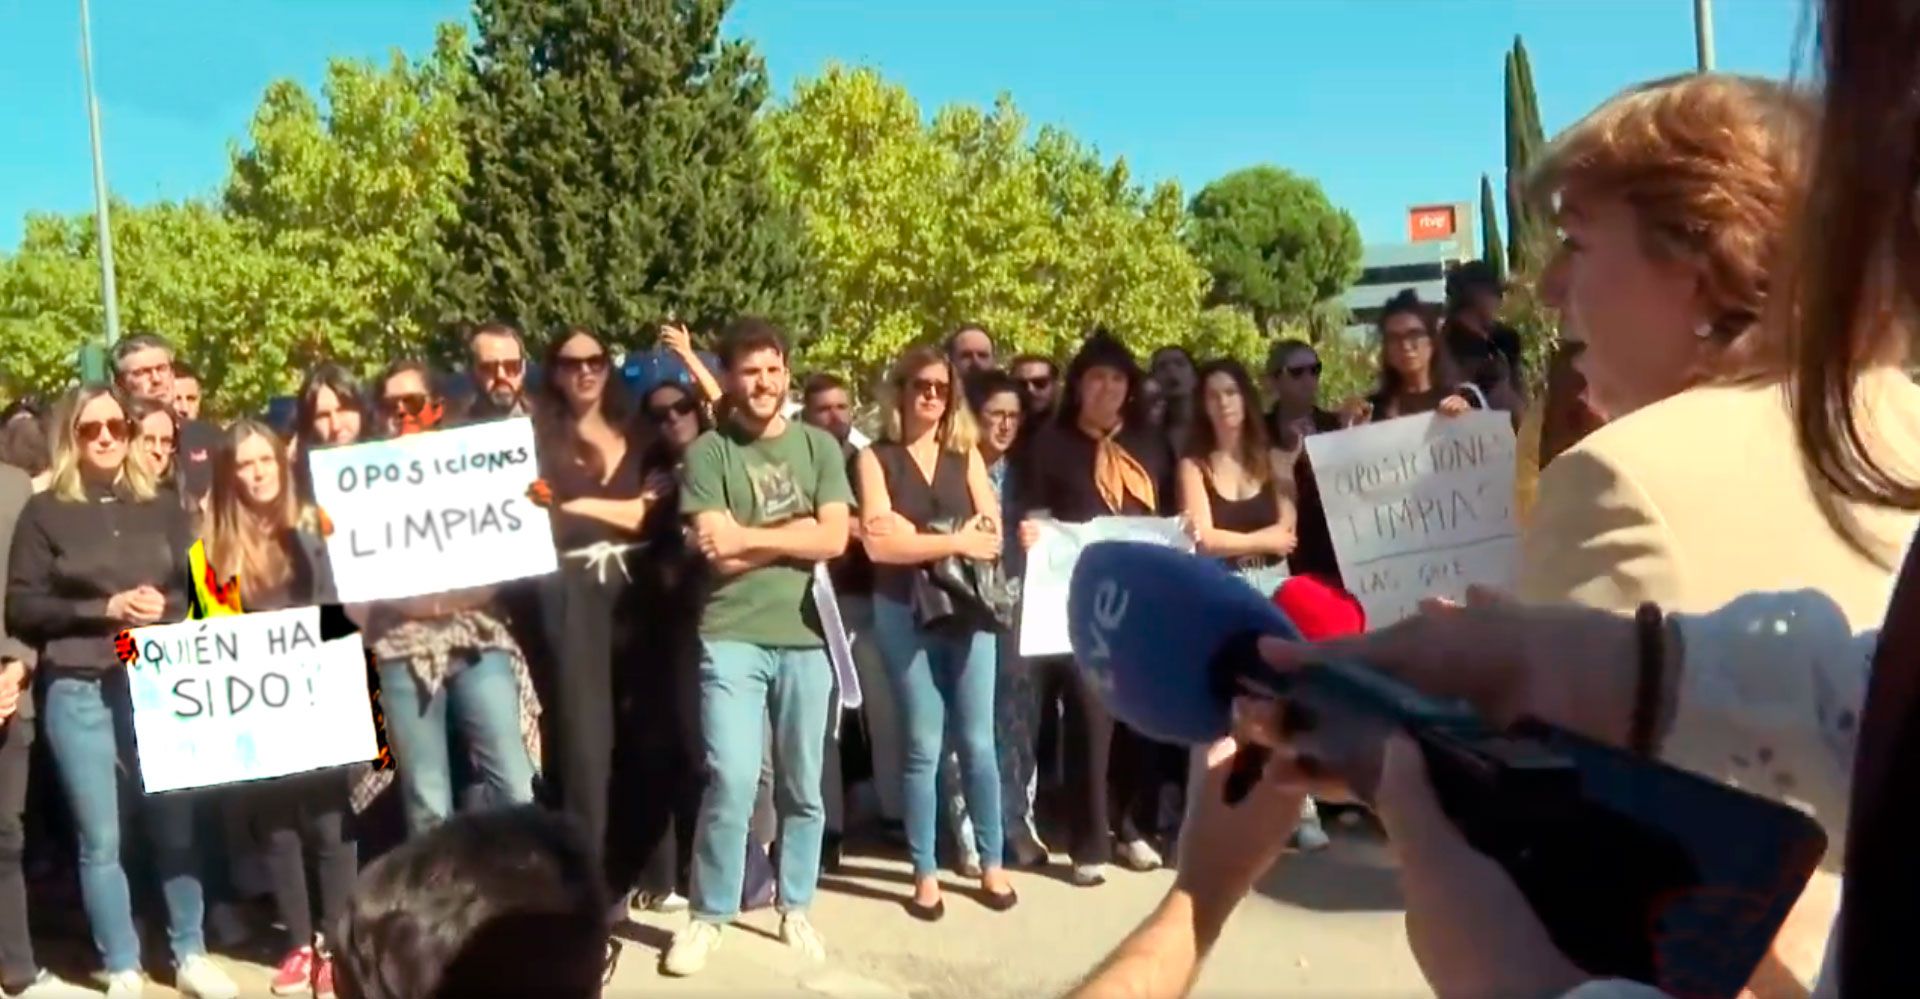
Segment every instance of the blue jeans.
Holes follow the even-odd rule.
[[[702,741],[708,780],[700,810],[695,849],[691,907],[694,918],[713,923],[729,922],[739,913],[748,831],[761,775],[769,714],[773,723],[774,799],[778,822],[778,903],[782,912],[806,909],[817,886],[825,818],[822,772],[832,698],[834,671],[823,648],[769,648],[738,641],[704,640],[700,674]]]
[[[144,828],[153,845],[153,857],[168,912],[169,940],[176,962],[206,952],[203,933],[204,902],[193,841],[195,794],[176,792],[147,796],[140,792],[131,714],[124,678],[111,676],[96,681],[56,677],[49,684],[41,719],[78,832],[80,877],[83,899],[94,940],[109,974],[139,969],[139,940],[134,925],[128,883],[120,858],[120,772],[135,783],[129,790],[140,799],[141,815],[133,825]]]
[[[520,733],[518,685],[508,653],[492,650],[479,655],[427,698],[405,659],[379,662],[382,706],[399,776],[408,831],[415,836],[445,820],[453,812],[454,800],[448,739],[456,728],[465,742],[475,772],[493,804],[502,806],[532,802],[533,770]]]
[[[951,717],[953,740],[961,761],[961,782],[981,864],[986,868],[1001,867],[1004,845],[995,727],[996,638],[991,631],[940,633],[922,631],[916,626],[911,609],[901,602],[876,597],[875,624],[903,722],[905,750],[904,773],[906,826],[916,877],[932,876],[936,870],[936,824],[939,813],[937,780]]]

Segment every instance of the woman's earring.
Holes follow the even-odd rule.
[[[1714,329],[1713,324],[1709,321],[1703,320],[1694,328],[1693,333],[1696,338],[1704,340],[1712,336]]]

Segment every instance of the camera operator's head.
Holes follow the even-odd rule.
[[[588,997],[600,995],[607,937],[603,891],[580,832],[563,817],[529,806],[458,816],[378,859],[363,872],[335,950],[341,999],[429,999],[474,995]]]

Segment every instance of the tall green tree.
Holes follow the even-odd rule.
[[[980,322],[994,332],[1003,351],[1064,352],[1094,324],[1106,325],[1139,347],[1184,342],[1194,334],[1204,276],[1180,240],[1181,196],[1172,184],[1145,190],[1133,182],[1123,162],[1109,163],[1065,133],[1049,128],[1030,134],[1026,120],[1005,96],[991,108],[951,105],[927,121],[907,91],[871,70],[835,67],[803,83],[762,121],[777,189],[802,219],[825,301],[826,329],[808,348],[807,365],[871,376],[909,345],[934,341],[962,322]]]
[[[1517,36],[1505,60],[1505,104],[1506,192],[1508,235],[1507,264],[1516,271],[1528,274],[1538,268],[1546,242],[1546,213],[1541,206],[1530,203],[1526,195],[1526,180],[1546,144],[1536,99],[1530,64],[1523,41]]]
[[[1188,240],[1196,256],[1213,276],[1208,304],[1228,304],[1248,309],[1262,329],[1270,331],[1282,321],[1305,318],[1313,307],[1340,294],[1358,277],[1362,252],[1358,229],[1352,217],[1329,201],[1318,183],[1277,167],[1263,165],[1236,171],[1209,184],[1196,194],[1189,209]]]
[[[451,231],[452,266],[443,284],[454,310],[468,319],[510,318],[536,331],[581,322],[618,334],[648,330],[667,313],[712,326],[744,311],[765,314],[803,329],[814,323],[798,232],[768,185],[753,122],[769,90],[763,63],[748,42],[719,39],[726,0],[477,0],[477,38],[461,106],[469,175],[458,196],[458,220]]]
[[[1501,237],[1497,202],[1489,177],[1483,173],[1480,182],[1480,211],[1482,222],[1481,235],[1482,239],[1481,256],[1489,265],[1500,280],[1504,283],[1506,275],[1506,258]]]
[[[209,380],[215,410],[234,412],[255,407],[294,379],[288,348],[303,325],[299,308],[326,295],[323,278],[311,269],[267,250],[253,233],[209,203],[188,200],[133,207],[116,201],[110,206],[121,320],[124,330],[153,330],[169,337]],[[19,251],[0,261],[0,343],[7,345],[0,376],[9,392],[58,392],[73,379],[75,354],[82,343],[99,335],[103,322],[93,218],[90,214],[69,216],[30,215]]]
[[[459,128],[457,97],[467,72],[465,33],[456,25],[442,25],[431,53],[415,64],[396,50],[384,66],[365,60],[332,59],[322,86],[323,106],[294,81],[270,84],[251,122],[247,146],[235,148],[223,201],[233,219],[247,226],[269,252],[298,262],[319,278],[325,292],[312,301],[284,303],[301,320],[286,353],[299,370],[325,358],[363,369],[418,350],[441,318],[433,283],[444,267],[442,232],[457,216],[455,197],[466,176],[467,158]]]

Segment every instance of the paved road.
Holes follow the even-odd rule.
[[[809,995],[848,999],[947,999],[1057,995],[1088,970],[1154,906],[1172,880],[1168,872],[1135,874],[1116,869],[1099,889],[1077,889],[1043,872],[1017,872],[1014,879],[1023,901],[1013,913],[994,914],[963,895],[964,882],[949,880],[948,917],[937,925],[922,924],[907,916],[899,903],[908,893],[909,871],[903,860],[851,855],[842,873],[825,877],[813,914],[832,954],[826,964],[810,965],[789,954],[776,940],[777,918],[769,910],[749,914],[731,929],[706,973],[687,980],[658,975],[657,958],[685,917],[650,916],[622,929],[628,942],[608,996],[686,996]],[[1343,830],[1327,852],[1289,856],[1229,925],[1199,984],[1197,995],[1405,996],[1425,993],[1404,941],[1398,896],[1384,848],[1364,835]],[[266,995],[267,968],[222,958],[249,995]],[[156,986],[148,995],[174,995]]]

